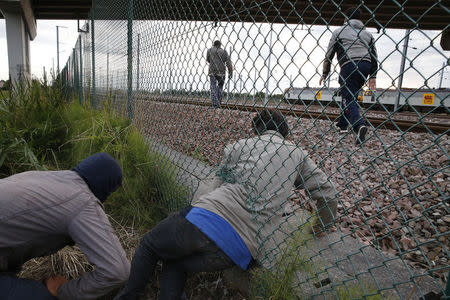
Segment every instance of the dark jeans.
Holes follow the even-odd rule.
[[[357,132],[360,126],[365,125],[365,123],[360,115],[357,101],[357,97],[360,90],[363,86],[370,72],[371,63],[367,61],[360,61],[357,63],[348,63],[341,68],[339,79],[339,82],[341,86],[342,99],[341,106],[344,114],[339,117],[337,124],[341,129],[346,129],[349,123],[352,125],[354,131]]]
[[[0,275],[0,299],[5,300],[23,300],[27,299],[40,300],[56,300],[56,298],[51,295],[47,289],[46,286],[41,283],[34,280],[28,279],[19,278],[14,276],[4,275]]]
[[[210,81],[211,99],[213,107],[219,107],[221,104],[222,96],[222,92],[225,81],[225,77],[223,76],[214,76],[210,75]]]
[[[159,259],[163,261],[162,273],[160,279],[160,299],[180,299],[183,292],[185,283],[187,276],[187,272],[210,272],[223,270],[231,267],[235,265],[231,259],[195,226],[184,218],[190,209],[190,207],[170,216],[161,222],[143,237],[132,259],[130,276],[128,282],[115,299],[134,299],[143,293],[153,274],[156,265]]]

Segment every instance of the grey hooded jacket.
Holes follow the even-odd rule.
[[[284,224],[290,221],[285,215],[284,207],[288,202],[294,186],[305,189],[307,195],[315,201],[322,223],[329,226],[333,223],[337,208],[336,193],[334,186],[329,179],[316,165],[309,157],[306,151],[285,140],[282,135],[275,131],[267,130],[262,135],[247,139],[243,139],[227,146],[224,151],[224,158],[219,171],[221,179],[216,178],[215,189],[210,192],[193,199],[191,206],[204,208],[221,216],[233,227],[243,240],[253,257],[269,269],[274,262],[268,254],[280,250],[279,245],[283,243],[283,235],[279,235],[275,232],[281,229],[287,231],[294,231],[298,228],[284,228]],[[291,232],[284,232],[289,236]]]
[[[359,20],[351,19],[342,26],[334,31],[330,40],[323,65],[323,73],[324,77],[327,77],[330,71],[332,61],[336,53],[337,55],[338,62],[341,67],[350,62],[357,62],[361,60],[371,62],[372,66],[370,72],[370,76],[375,78],[378,66],[377,59],[377,53],[375,45],[375,41],[371,33],[366,30],[363,23]]]
[[[89,262],[95,266],[94,271],[83,274],[80,278],[71,280],[59,287],[58,292],[58,299],[95,299],[122,285],[128,279],[130,266],[125,253],[102,207],[101,203],[93,194],[83,179],[75,171],[31,171],[14,175],[0,180],[0,274],[13,274],[19,271],[23,263],[32,258],[51,254],[63,247],[75,243],[80,247]]]
[[[212,48],[208,49],[206,59],[209,64],[209,69],[208,74],[214,76],[225,76],[226,72],[226,67],[228,68],[229,76],[233,75],[232,74],[233,70],[231,59],[227,52],[223,49],[219,47],[213,46]]]

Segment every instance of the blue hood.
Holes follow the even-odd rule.
[[[105,153],[97,153],[85,159],[76,166],[72,170],[76,172],[86,183],[95,196],[102,202],[104,202],[108,196],[120,186],[122,182],[122,171],[120,166],[114,158]]]

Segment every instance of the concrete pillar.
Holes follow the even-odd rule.
[[[35,38],[36,34],[36,22],[30,0],[0,0],[0,13],[5,17],[9,68],[9,72],[12,83],[22,80],[29,80],[31,76],[30,61],[30,46],[29,42]]]
[[[9,72],[12,83],[22,80],[28,80],[31,78],[30,71],[31,73],[30,64],[30,36],[27,30],[27,27],[21,13],[2,11],[5,18],[6,24],[7,47],[8,51]]]

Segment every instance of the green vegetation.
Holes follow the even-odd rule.
[[[312,235],[309,233],[311,224],[316,223],[316,218],[313,217],[300,227],[298,231],[290,238],[286,242],[285,247],[282,246],[282,252],[278,257],[276,264],[269,270],[265,268],[257,268],[251,271],[250,292],[250,299],[259,300],[265,299],[278,300],[288,300],[309,299],[302,287],[302,285],[310,287],[311,281],[318,281],[313,285],[320,290],[320,285],[319,280],[315,280],[318,274],[324,273],[324,266],[316,261],[312,261],[307,251],[309,242],[313,239]],[[325,299],[347,300],[350,299],[367,299],[371,300],[386,299],[398,299],[379,291],[374,285],[365,281],[351,280],[353,281],[338,282],[334,283],[330,282],[325,285],[322,292]]]
[[[369,300],[394,299],[381,294],[373,285],[366,283],[355,283],[351,284],[347,283],[343,284],[334,287],[334,292],[330,292],[328,298],[333,299],[365,299]]]
[[[181,203],[186,200],[187,190],[175,182],[176,168],[162,156],[148,151],[148,145],[130,121],[115,114],[106,108],[97,110],[91,109],[86,105],[81,105],[74,101],[70,103],[66,101],[62,89],[35,82],[27,86],[21,86],[13,91],[10,97],[0,101],[0,121],[2,125],[0,132],[0,177],[8,176],[12,174],[29,170],[47,170],[70,169],[83,159],[97,152],[107,152],[117,159],[123,168],[124,178],[123,186],[111,196],[105,204],[107,212],[122,224],[131,224],[138,228],[148,229],[166,215],[167,202]]]
[[[305,250],[307,241],[311,239],[311,236],[305,233],[306,224],[290,239],[287,242],[274,267],[270,270],[263,268],[258,268],[251,273],[251,280],[250,291],[251,299],[293,300],[298,299],[302,292],[301,287],[297,284],[298,276],[298,272],[305,272],[313,277],[314,271],[314,266]]]

